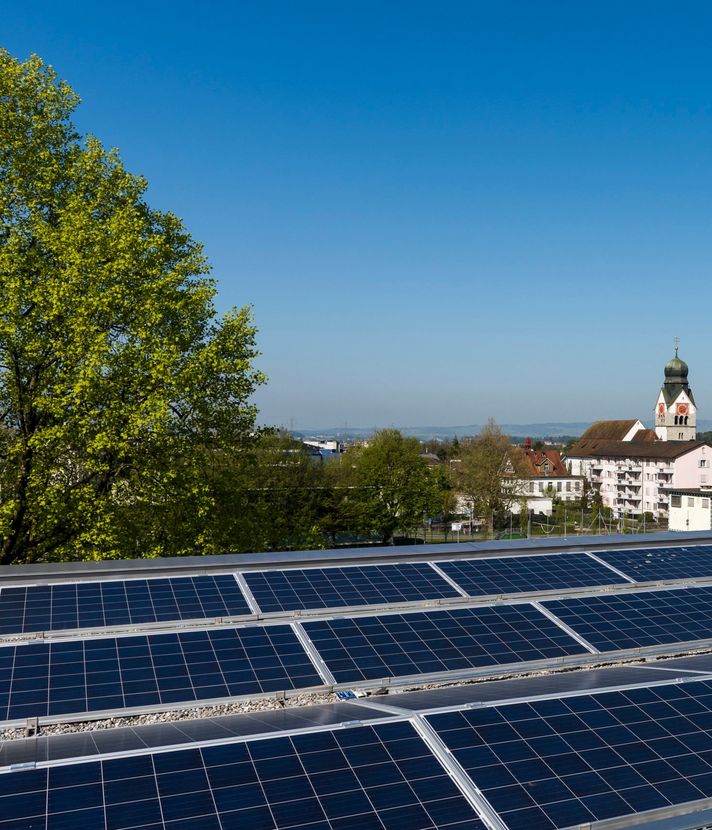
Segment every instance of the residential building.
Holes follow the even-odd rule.
[[[712,447],[696,439],[696,405],[688,381],[688,366],[679,358],[676,347],[675,355],[665,368],[665,379],[655,405],[655,429],[649,429],[638,419],[596,422],[586,431],[566,456],[572,473],[584,476],[599,490],[603,504],[611,509],[616,517],[632,516],[637,518],[648,512],[655,518],[667,517],[670,506],[669,488],[699,488],[711,482]]]
[[[526,501],[526,510],[540,514],[551,515],[553,511],[553,504],[557,501],[567,502],[580,501],[583,491],[584,476],[580,475],[571,475],[557,450],[551,449],[536,450],[532,448],[531,439],[527,439],[521,448],[513,448],[505,465],[505,474],[509,476],[514,497],[511,508],[513,513],[518,514],[522,507],[522,501]]]
[[[669,488],[667,492],[669,496],[669,508],[668,529],[674,531],[712,530],[712,486],[698,488]]]

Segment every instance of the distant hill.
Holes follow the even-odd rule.
[[[592,422],[546,422],[544,423],[514,424],[501,424],[502,431],[511,436],[530,437],[536,439],[580,436]],[[451,438],[456,435],[460,437],[478,435],[483,425],[471,424],[472,425],[443,426],[398,427],[404,435],[412,436],[422,440]],[[300,437],[317,436],[327,438],[356,439],[366,438],[375,431],[374,427],[367,428],[353,427],[336,427],[332,428],[295,430],[294,435]],[[698,427],[699,432],[712,430],[712,420],[699,420]]]

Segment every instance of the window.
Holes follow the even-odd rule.
[[[678,434],[679,440],[683,440],[684,438],[684,434],[683,432],[679,432]]]
[[[709,509],[710,505],[710,499],[708,498],[705,498],[701,499],[701,507],[705,509]]]
[[[705,468],[707,467],[707,463],[706,459],[700,459],[698,465],[701,468]]]
[[[687,502],[687,506],[690,507],[694,507],[695,505],[695,499],[692,497],[688,497]]]
[[[672,495],[671,498],[671,502],[670,500],[671,507],[681,507],[681,496],[677,495]]]

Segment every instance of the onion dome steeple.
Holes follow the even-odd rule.
[[[672,385],[677,385],[688,386],[688,366],[678,355],[678,351],[679,347],[676,342],[675,351],[675,356],[666,364],[664,372],[665,374],[665,384]]]
[[[666,365],[664,371],[664,381],[656,403],[655,414],[656,436],[662,440],[685,441],[696,439],[696,418],[697,412],[694,397],[688,381],[688,366],[679,356],[679,339],[675,337],[675,355]]]

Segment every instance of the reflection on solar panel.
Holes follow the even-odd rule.
[[[271,626],[140,636],[26,644],[0,647],[0,720],[12,720],[29,717],[98,711],[254,694],[324,685],[290,626]]]
[[[335,568],[293,569],[278,571],[246,572],[244,576],[262,612],[271,612],[301,609],[367,605],[424,600],[459,596],[458,592],[450,585],[428,564],[417,564],[354,566]]]
[[[0,592],[0,633],[18,633],[59,629],[92,628],[118,625],[250,614],[250,609],[233,576],[229,575],[91,582],[3,588]]]
[[[49,830],[92,828],[159,830],[290,830],[389,830],[418,829],[485,830],[475,813],[410,724],[404,722],[160,753],[0,774],[0,829],[27,827]]]
[[[690,588],[688,589],[619,594],[608,596],[598,596],[542,602],[542,604],[598,649],[604,651],[707,639],[712,637],[712,588]]]
[[[595,555],[638,581],[670,580],[701,577],[712,577],[712,546],[708,545],[685,547],[668,547],[601,552]]]
[[[511,830],[551,830],[635,813],[712,796],[712,684],[697,682],[541,701],[428,716],[429,721]]]
[[[335,619],[324,621],[307,622],[302,625],[338,682],[346,682],[458,670],[497,664],[508,664],[566,655],[586,653],[585,649],[555,624],[528,604],[494,607],[464,608],[436,612]]]
[[[529,592],[625,583],[624,579],[585,554],[554,554],[552,555],[507,557],[437,562],[438,566],[471,596],[492,595],[522,592]]]

